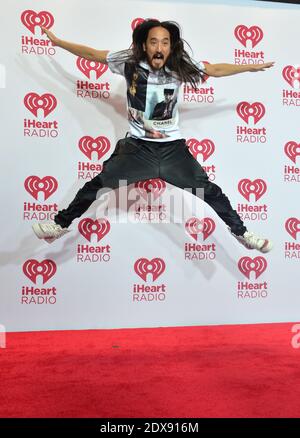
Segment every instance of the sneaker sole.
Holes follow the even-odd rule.
[[[260,251],[263,253],[266,253],[272,250],[273,246],[273,243],[271,241],[267,240],[266,242],[268,242],[264,244]]]
[[[38,223],[36,223],[32,225],[32,228],[36,236],[40,239],[44,240],[49,244],[53,243],[54,241],[71,231],[72,230],[66,230],[65,233],[58,237],[45,237],[45,234]]]
[[[38,223],[37,224],[33,224],[32,227],[33,230],[36,236],[40,239],[45,239],[45,234],[41,229]]]
[[[44,238],[45,241],[49,244],[53,243],[57,238],[53,237],[54,238]]]

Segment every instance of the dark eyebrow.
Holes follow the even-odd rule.
[[[158,38],[152,37],[151,36],[150,41],[155,40],[159,39]],[[164,41],[165,40],[169,41],[169,37],[164,37],[162,40]]]

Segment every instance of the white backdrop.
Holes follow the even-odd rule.
[[[87,0],[82,10],[82,1],[12,1],[2,7],[0,34],[3,43],[1,66],[1,156],[2,176],[1,199],[1,275],[0,322],[9,331],[250,323],[295,321],[299,319],[300,208],[299,204],[300,156],[299,116],[300,112],[299,69],[299,9],[269,9],[228,5],[176,3],[176,7],[166,3],[122,0],[101,1]],[[157,224],[158,212],[168,213],[168,194],[182,191],[159,181],[139,185],[136,192],[142,196],[132,207],[141,214],[130,213],[131,223],[114,223],[112,206],[107,221],[97,228],[86,220],[95,218],[96,202],[81,219],[73,222],[71,234],[49,246],[31,233],[31,222],[48,218],[59,208],[66,207],[78,189],[101,168],[101,163],[110,156],[117,140],[126,134],[125,82],[101,66],[81,62],[77,57],[51,45],[35,24],[43,23],[61,38],[101,49],[119,50],[130,46],[132,27],[137,20],[149,17],[176,20],[183,27],[183,36],[191,45],[195,59],[213,63],[219,62],[242,63],[276,61],[275,67],[268,71],[221,78],[210,78],[195,94],[186,88],[181,91],[181,125],[183,136],[189,140],[190,150],[245,218],[248,229],[272,238],[275,244],[274,251],[264,256],[254,251],[248,251],[238,244],[212,209],[198,200],[192,206],[192,196],[185,192],[186,221],[191,220],[194,225],[206,218],[204,233],[198,225],[194,233],[183,223]],[[148,201],[144,193],[147,187],[154,204],[147,224]],[[120,209],[120,217],[126,222],[127,211]]]

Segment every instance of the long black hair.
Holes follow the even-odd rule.
[[[131,61],[138,63],[148,58],[144,50],[143,45],[146,41],[150,30],[155,27],[163,27],[168,31],[170,35],[171,51],[163,68],[168,67],[171,71],[175,73],[182,82],[189,83],[195,88],[196,88],[198,84],[204,80],[204,73],[192,60],[184,47],[184,42],[190,47],[182,38],[180,26],[174,21],[161,21],[154,19],[147,19],[135,27],[132,36],[132,40],[131,51],[132,49]]]

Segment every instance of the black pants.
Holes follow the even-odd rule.
[[[66,209],[59,211],[55,218],[55,222],[63,227],[68,227],[74,219],[81,216],[97,198],[98,191],[102,188],[114,189],[119,187],[119,180],[127,180],[127,185],[138,181],[150,179],[159,178],[180,188],[192,190],[192,193],[197,194],[195,189],[204,188],[204,201],[209,204],[230,228],[235,235],[242,235],[247,230],[238,214],[232,207],[228,199],[223,193],[219,186],[211,182],[201,166],[189,151],[184,139],[166,142],[145,141],[128,137],[118,141],[115,150],[109,159],[104,162],[102,172],[84,185],[77,193],[74,199]]]

